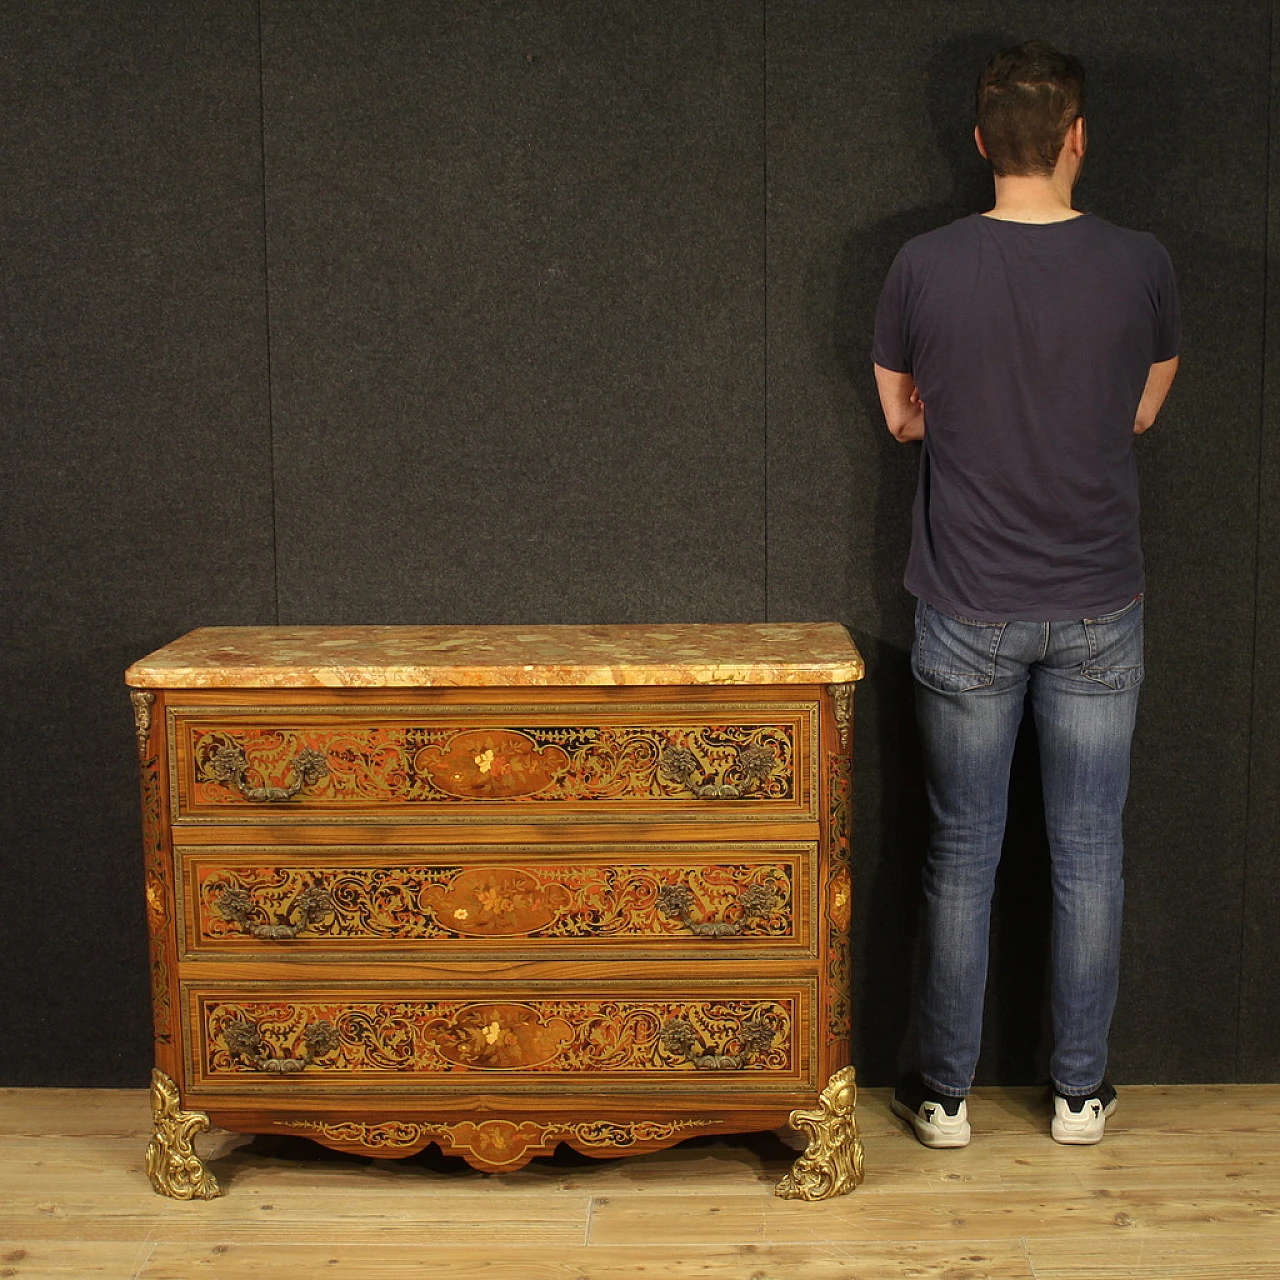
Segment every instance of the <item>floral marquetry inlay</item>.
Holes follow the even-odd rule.
[[[561,916],[575,898],[565,881],[573,879],[576,868],[539,868],[532,870],[498,867],[460,870],[448,882],[426,885],[420,895],[420,900],[430,911],[439,928],[466,936],[491,937],[538,934]],[[599,874],[609,872],[604,868],[592,868]]]
[[[447,744],[427,747],[414,758],[415,769],[426,775],[438,790],[450,796],[469,799],[510,798],[532,795],[551,786],[556,775],[569,767],[570,758],[562,747],[554,743],[539,744],[527,734],[508,730],[476,731],[458,733]]]

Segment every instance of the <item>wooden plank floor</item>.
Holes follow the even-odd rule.
[[[369,1160],[332,1153],[305,1141],[217,1133],[197,1139],[227,1192],[214,1202],[178,1203],[152,1194],[142,1167],[150,1116],[145,1090],[0,1090],[0,1277],[97,1277],[112,1280],[404,1280],[437,1276],[457,1280],[919,1280],[1280,1280],[1280,1086],[1127,1087],[1101,1146],[1068,1149],[1051,1142],[1045,1098],[1038,1090],[981,1089],[971,1101],[974,1143],[962,1152],[928,1152],[888,1113],[886,1090],[863,1090],[858,1115],[866,1149],[867,1181],[853,1195],[815,1205],[777,1200],[771,1190],[793,1157],[774,1135],[693,1140],[665,1153],[599,1162],[563,1152],[512,1175],[484,1176],[430,1151],[409,1161]]]

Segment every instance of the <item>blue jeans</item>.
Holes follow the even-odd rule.
[[[978,622],[953,618],[922,602],[918,603],[912,661],[933,831],[924,871],[925,955],[918,1010],[919,1068],[928,1085],[947,1097],[967,1094],[979,1057],[988,960],[991,903],[1006,821],[1010,766],[1025,703],[1029,701],[1037,732],[1052,874],[1051,1003],[1054,1044],[1049,1068],[1056,1089],[1067,1095],[1089,1095],[1101,1084],[1107,1061],[1107,1039],[1117,991],[1123,892],[1122,816],[1128,788],[1130,747],[1143,669],[1143,605],[1140,597],[1116,612],[1072,622]]]

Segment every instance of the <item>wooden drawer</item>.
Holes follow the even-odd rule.
[[[234,1092],[307,1094],[401,1092],[407,1088],[508,1094],[553,1089],[557,1094],[634,1089],[659,1092],[738,1093],[814,1084],[814,983],[802,978],[753,978],[740,970],[709,976],[705,971],[663,983],[626,970],[608,984],[558,979],[552,984],[532,979],[475,982],[260,984],[183,983],[188,1086],[200,1095]]]
[[[814,772],[820,718],[816,700],[767,702],[679,702],[617,705],[606,704],[437,706],[172,705],[168,707],[172,803],[175,824],[505,822],[629,820],[815,820],[819,802]]]
[[[818,853],[814,842],[710,842],[678,845],[616,844],[551,848],[545,845],[325,847],[307,846],[199,846],[178,849],[184,956],[191,958],[369,957],[410,953],[424,957],[516,958],[525,955],[667,957],[813,957],[817,948],[813,872]]]

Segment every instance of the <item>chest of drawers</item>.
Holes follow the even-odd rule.
[[[849,832],[852,689],[863,667],[845,630],[834,624],[717,626],[207,628],[193,632],[129,668],[139,751],[156,1054],[147,1167],[157,1191],[179,1199],[218,1195],[215,1175],[195,1151],[194,1137],[211,1123],[236,1131],[293,1133],[364,1154],[409,1155],[432,1143],[485,1171],[511,1170],[565,1142],[581,1153],[610,1156],[657,1149],[696,1135],[764,1130],[792,1123],[809,1142],[777,1193],[814,1200],[850,1190],[862,1176],[850,1051]]]

